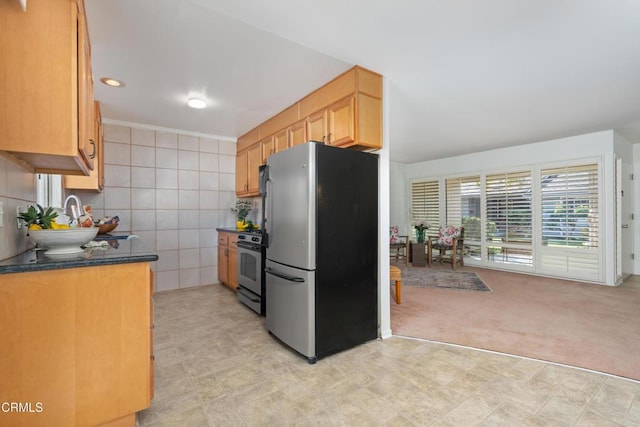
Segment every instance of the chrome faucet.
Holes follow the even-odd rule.
[[[71,205],[71,217],[76,222],[81,216],[85,215],[83,207],[80,200],[77,196],[73,195],[69,195],[65,200],[63,210],[64,214],[68,216],[67,210],[70,199],[75,201],[75,206]]]

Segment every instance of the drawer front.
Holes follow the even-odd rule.
[[[224,247],[228,246],[229,234],[230,233],[219,233],[218,236],[218,246],[222,246]]]

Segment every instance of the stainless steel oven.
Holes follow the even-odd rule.
[[[264,263],[265,257],[265,249],[262,244],[262,235],[258,232],[244,232],[239,234],[237,243],[238,251],[238,281],[237,296],[239,300],[258,314],[265,315]]]

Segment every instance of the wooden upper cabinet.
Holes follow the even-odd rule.
[[[248,187],[248,150],[246,149],[237,153],[236,158],[236,193],[238,197],[243,197],[248,195],[249,188]]]
[[[254,196],[259,194],[259,167],[262,163],[262,146],[260,142],[253,145],[237,154],[236,159],[236,195],[239,197],[245,197]]]
[[[347,146],[353,143],[355,139],[354,114],[355,103],[353,95],[333,104],[327,109],[328,125],[328,130],[326,143],[330,145],[341,146]]]
[[[356,66],[342,74],[289,107],[240,137],[237,148],[238,156],[247,156],[243,152],[255,144],[259,144],[261,151],[260,162],[265,163],[270,155],[296,145],[312,140],[344,148],[363,150],[376,150],[382,148],[382,76],[358,66]],[[244,177],[237,180],[237,196],[257,195],[257,188],[252,192],[244,189],[244,185],[250,186]],[[251,170],[253,166],[248,165],[248,158],[241,161],[248,166],[247,174],[258,174],[257,165],[255,172]]]
[[[325,143],[327,134],[327,110],[320,110],[322,111],[313,114],[309,116],[306,122],[308,140],[314,141],[321,142]]]
[[[289,127],[287,131],[288,133],[289,146],[292,147],[303,143],[311,139],[307,137],[307,133],[306,122],[305,120],[301,120]]]
[[[103,131],[100,106],[98,102],[94,102],[94,124],[92,137],[95,142],[97,153],[94,159],[94,167],[88,176],[64,175],[64,187],[68,189],[82,189],[93,190],[99,192],[103,191],[104,185],[104,152]]]
[[[0,18],[2,25],[0,36],[0,52],[2,52],[0,88],[3,98],[0,108],[0,149],[6,156],[38,172],[87,175],[93,167],[93,158],[97,153],[97,148],[90,138],[93,133],[93,84],[90,65],[91,53],[83,0],[59,0],[30,2],[27,11],[23,12],[18,2],[8,1],[0,2]]]

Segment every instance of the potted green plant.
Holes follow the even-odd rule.
[[[247,217],[252,208],[252,203],[248,200],[238,199],[236,203],[235,207],[231,208],[232,213],[236,216],[236,225],[239,230],[244,230],[247,226]]]

